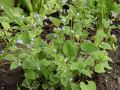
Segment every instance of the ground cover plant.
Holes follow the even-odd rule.
[[[114,22],[117,17],[119,13],[120,6],[113,0],[54,0],[0,0],[0,35],[1,39],[5,42],[5,46],[0,55],[0,60],[9,60],[11,63],[10,70],[15,69],[19,67],[24,70],[24,75],[25,79],[23,81],[21,85],[18,85],[17,90],[21,90],[21,87],[25,87],[31,90],[55,90],[59,88],[61,90],[96,90],[96,85],[92,78],[95,74],[105,73],[109,69],[113,68],[108,64],[113,61],[108,55],[108,50],[117,50],[115,45],[116,41],[116,37],[111,33],[113,29],[118,28],[120,26],[115,26],[113,22]]]

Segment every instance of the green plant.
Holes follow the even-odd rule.
[[[49,90],[54,90],[56,86],[60,86],[62,90],[96,90],[96,86],[94,82],[87,79],[92,78],[93,72],[100,73],[104,73],[107,69],[111,69],[108,62],[112,62],[111,58],[108,55],[108,50],[112,50],[115,46],[116,39],[114,35],[110,35],[112,30],[116,26],[111,25],[109,17],[110,12],[115,10],[109,6],[109,3],[113,7],[118,7],[112,0],[107,3],[107,1],[97,0],[77,0],[75,1],[73,0],[69,3],[64,3],[70,7],[68,15],[62,15],[62,1],[54,0],[48,0],[50,1],[42,0],[25,0],[27,1],[17,3],[20,4],[25,4],[28,9],[32,14],[27,16],[25,11],[24,13],[21,8],[17,7],[18,8],[7,6],[0,1],[0,3],[4,8],[4,16],[0,17],[0,22],[3,28],[1,29],[3,30],[1,36],[6,40],[8,40],[6,49],[4,51],[2,55],[1,53],[0,60],[4,59],[11,60],[12,62],[10,69],[13,69],[21,66],[25,73],[24,72],[25,79],[21,85],[31,90],[37,90],[40,84],[44,90],[48,89]],[[43,27],[44,26],[43,22],[45,19],[49,19],[55,25],[53,31],[45,36],[48,39],[44,40],[40,36],[44,30]],[[50,17],[45,16],[48,15],[56,11],[60,11],[60,18]],[[38,79],[42,79],[42,83],[39,83]],[[64,25],[63,27],[59,27],[62,22]],[[76,81],[76,77],[81,77]],[[48,2],[51,6],[49,8]],[[50,40],[49,44],[47,40]],[[92,33],[95,32],[95,34]]]

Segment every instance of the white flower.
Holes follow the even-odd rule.
[[[61,28],[57,28],[58,32],[59,31],[63,30]]]
[[[36,68],[39,70],[41,70],[41,68],[39,67]]]
[[[118,14],[113,11],[111,11],[113,17],[116,17],[117,15]]]
[[[64,72],[66,73],[67,70],[65,68]]]
[[[21,63],[19,61],[18,66],[21,66]]]
[[[50,2],[47,2],[47,6],[50,7],[51,6]]]
[[[20,39],[16,41],[18,42],[16,43],[23,44],[23,40],[21,39]]]
[[[57,38],[59,36],[55,34],[54,33],[54,38]]]
[[[33,46],[27,45],[27,48],[31,49],[32,47]]]
[[[62,22],[66,22],[66,19],[61,19]]]
[[[73,78],[70,78],[69,81],[73,81]]]
[[[43,23],[47,26],[49,24],[45,22]]]
[[[71,70],[73,70],[73,67],[70,67]]]
[[[67,10],[68,14],[70,11],[71,10]]]
[[[110,19],[110,24],[114,24],[113,23]]]
[[[1,53],[4,53],[4,50],[2,50]]]
[[[32,38],[31,37],[31,41],[34,41],[36,39]]]
[[[45,16],[44,19],[47,19],[47,16]]]
[[[34,16],[35,19],[39,17],[40,16],[37,12]]]
[[[65,63],[67,62],[69,58],[66,58],[64,59]]]
[[[39,23],[41,20],[42,19],[38,19]]]
[[[96,24],[95,20],[93,23],[94,24]]]
[[[61,0],[63,1],[63,5],[64,4],[69,0]]]
[[[54,49],[52,50],[56,53],[57,52],[56,49]]]
[[[86,0],[83,2],[87,3],[87,1]]]
[[[4,7],[2,6],[0,6],[1,10],[4,10]]]
[[[26,17],[24,15],[20,17],[23,19]]]
[[[74,33],[73,29],[72,31],[71,29],[71,33]]]
[[[77,17],[78,16],[81,14],[77,13]]]
[[[36,25],[36,23],[34,23],[33,26],[34,28]]]

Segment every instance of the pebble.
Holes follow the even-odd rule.
[[[118,84],[120,84],[120,77],[118,77]]]

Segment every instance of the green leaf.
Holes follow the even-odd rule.
[[[87,69],[83,69],[82,68],[81,73],[91,78],[91,76],[93,72],[91,70]]]
[[[110,25],[110,22],[104,19],[103,20],[103,24],[106,29],[108,29]]]
[[[112,49],[110,45],[110,44],[103,42],[99,45],[100,48],[105,49]]]
[[[76,36],[82,36],[82,27],[80,23],[80,22],[76,23],[75,22],[74,28]]]
[[[61,80],[61,84],[65,87],[67,87],[68,82],[68,78],[66,77],[61,77],[60,82]]]
[[[32,66],[32,62],[31,57],[26,57],[22,63],[22,67],[25,69],[32,69],[31,64]]]
[[[88,86],[89,90],[96,90],[96,84],[92,81],[88,81]]]
[[[102,41],[104,38],[105,36],[106,38],[106,35],[104,31],[102,30],[98,30],[96,34],[95,45],[98,46],[99,46],[99,45]]]
[[[78,84],[71,83],[71,89],[74,90],[80,90],[80,88]]]
[[[68,56],[76,56],[77,51],[76,50],[76,46],[75,46],[73,41],[68,40],[68,42],[67,40],[63,46],[63,52]]]
[[[22,85],[20,86],[27,87],[25,88],[29,87],[30,84],[32,84],[32,80],[29,80],[25,78],[22,82]]]
[[[8,22],[1,22],[1,23],[5,30],[6,28],[6,30],[10,29],[10,26]]]
[[[54,76],[56,75],[52,74],[54,73],[50,73],[49,78],[53,83],[57,84],[58,82],[58,78]]]
[[[83,83],[85,82],[80,82],[80,86],[81,90],[96,90],[96,84],[92,81],[88,81],[88,84]]]
[[[85,61],[86,65],[91,66],[91,67],[94,66],[95,62],[93,61],[95,61],[93,57],[90,57]]]
[[[34,71],[30,70],[29,70],[27,71],[26,71],[24,75],[25,75],[25,78],[33,80],[37,79],[36,78],[36,73]]]
[[[31,0],[23,0],[28,10],[31,12],[33,11],[33,9],[32,5]]]
[[[22,34],[22,38],[24,42],[24,43],[28,44],[26,43],[30,43],[30,38],[28,33],[22,33],[21,36]]]
[[[14,6],[15,2],[14,0],[0,0],[0,5],[3,4],[10,7]]]
[[[92,42],[88,41],[84,41],[81,46],[81,50],[87,53],[98,51],[98,47],[95,46]]]
[[[110,57],[106,55],[105,57],[104,55],[104,60],[107,61],[113,62],[113,61]]]
[[[53,33],[51,33],[47,35],[48,40],[49,39],[53,39],[57,38],[57,35]]]
[[[58,27],[60,26],[61,22],[59,19],[52,17],[50,17],[54,25]]]
[[[18,62],[13,62],[10,67],[10,70],[14,69],[18,67]]]
[[[31,85],[31,88],[35,89],[34,90],[38,88],[40,84],[39,81],[33,81]]]
[[[69,83],[68,83],[70,80],[72,76],[72,72],[68,71],[65,69],[67,67],[62,68],[64,67],[61,67],[62,72],[57,75],[61,74],[60,80],[62,85],[65,87],[68,87]],[[63,65],[62,64],[62,66],[63,66]],[[62,71],[62,69],[63,69],[63,70]],[[58,75],[58,77],[59,77],[59,76]]]
[[[87,86],[84,82],[80,82],[80,86],[81,90],[88,90]]]
[[[107,70],[108,69],[112,69],[112,68],[107,61],[106,63],[105,61],[104,66]]]
[[[51,78],[49,76],[52,71],[52,68],[50,67],[45,67],[45,65],[42,69],[42,73],[46,79],[47,79]]]
[[[95,67],[95,72],[100,73],[104,73],[105,72],[104,65],[105,64],[99,63],[101,64],[97,64]]]

